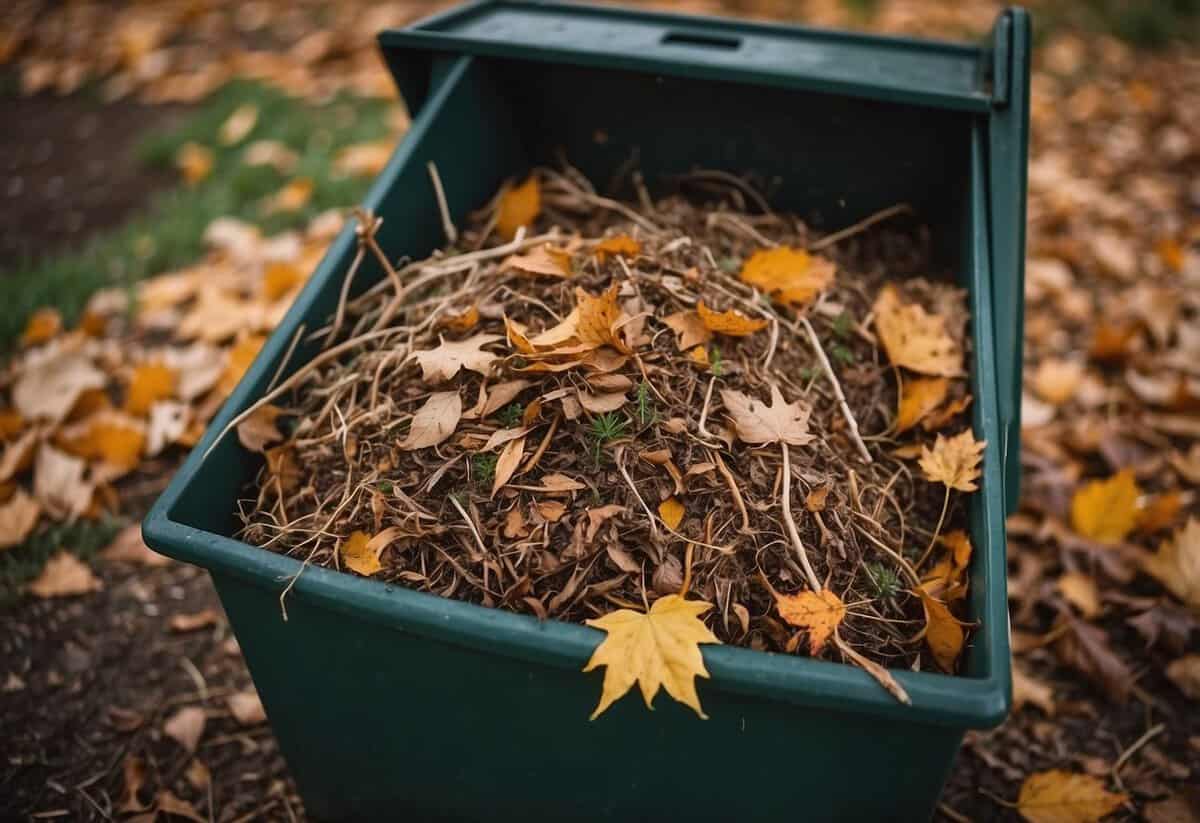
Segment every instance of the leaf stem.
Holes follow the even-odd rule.
[[[940,533],[947,510],[950,493],[950,487],[946,485],[943,504],[940,516],[928,546],[915,565],[915,569],[920,569],[931,553]]]
[[[791,495],[791,483],[790,458],[788,444],[781,439],[780,443],[783,461],[782,510],[787,530],[812,590],[818,592],[822,591],[822,586],[810,563],[791,511],[790,499]]]

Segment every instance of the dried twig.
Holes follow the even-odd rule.
[[[433,186],[445,236],[448,244],[453,245],[457,243],[458,233],[451,218],[446,197],[438,169],[434,162],[428,161],[427,168]]]
[[[841,412],[848,425],[851,437],[864,461],[868,464],[874,462],[860,434],[857,421],[850,408],[840,384],[816,333],[806,316],[802,316],[798,319],[805,329],[813,349],[817,356],[820,363],[834,390]]]

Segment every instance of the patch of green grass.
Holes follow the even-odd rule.
[[[498,461],[498,456],[494,454],[476,454],[472,459],[472,468],[476,484],[483,487],[489,487],[493,482]]]
[[[856,359],[853,350],[841,343],[836,343],[830,348],[829,353],[831,360],[839,365],[849,365],[854,363]]]
[[[388,115],[394,104],[383,100],[365,100],[343,95],[324,105],[311,105],[254,82],[238,81],[225,87],[175,129],[148,136],[136,150],[141,163],[173,169],[176,151],[189,141],[211,148],[215,158],[211,175],[193,187],[181,186],[154,196],[144,213],[94,238],[81,249],[17,266],[0,278],[0,303],[7,308],[0,316],[0,347],[10,347],[33,310],[45,306],[56,306],[70,324],[78,317],[90,295],[100,287],[128,287],[143,278],[194,262],[204,253],[202,235],[211,220],[227,215],[256,223],[266,235],[303,224],[328,208],[352,206],[361,200],[370,183],[368,179],[335,175],[331,164],[339,147],[386,137],[389,132]],[[249,167],[241,161],[245,147],[259,139],[279,140],[297,154],[295,171],[285,176],[269,166]],[[309,203],[297,211],[265,216],[261,201],[298,177],[309,177],[315,186]],[[258,107],[258,119],[251,133],[234,147],[222,146],[217,137],[220,127],[234,110],[247,103]]]
[[[588,434],[593,443],[593,457],[596,467],[600,466],[604,446],[608,443],[621,437],[625,432],[630,421],[626,417],[615,412],[608,412],[592,419],[588,430]]]
[[[835,335],[840,339],[845,339],[854,328],[854,317],[848,312],[843,310],[834,320],[832,324],[832,329]]]
[[[899,575],[894,569],[879,562],[870,562],[863,565],[864,575],[869,590],[876,599],[889,600],[897,596],[903,588]]]
[[[1034,11],[1035,35],[1039,43],[1062,28],[1077,28],[1087,31],[1107,33],[1135,47],[1153,50],[1163,48],[1176,41],[1190,43],[1200,42],[1200,0],[1071,0],[1067,2],[1058,1],[1039,4]]]
[[[523,404],[517,402],[513,402],[499,410],[496,415],[497,420],[506,428],[514,428],[521,422],[524,412],[524,408]]]
[[[48,558],[60,549],[64,549],[86,560],[91,558],[111,543],[119,530],[126,524],[116,519],[105,519],[97,522],[81,521],[70,524],[53,524],[35,533],[19,546],[0,552],[0,608],[7,607],[19,599],[25,586],[39,575]]]
[[[654,422],[657,418],[657,411],[653,399],[650,395],[649,386],[645,381],[640,381],[637,386],[636,393],[637,415],[639,424],[644,427]]]
[[[721,349],[718,345],[713,345],[710,350],[710,370],[714,376],[719,377],[724,376],[724,368]]]

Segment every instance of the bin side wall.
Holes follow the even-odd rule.
[[[304,794],[307,809],[316,819],[361,820],[407,819],[436,820],[522,819],[633,820],[782,820],[927,820],[961,738],[961,732],[743,698],[699,686],[709,721],[660,695],[651,713],[633,692],[594,722],[587,720],[600,693],[601,673],[583,674],[478,652],[348,617],[289,595],[287,623],[281,617],[277,592],[220,575],[214,579],[284,753]]]

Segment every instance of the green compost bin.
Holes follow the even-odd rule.
[[[426,164],[436,162],[456,221],[486,202],[505,179],[563,155],[599,183],[636,161],[649,184],[699,167],[770,180],[771,204],[834,230],[897,202],[909,202],[930,226],[940,263],[953,270],[971,297],[973,426],[985,441],[981,492],[968,498],[972,541],[970,616],[978,621],[961,675],[897,672],[913,703],[901,706],[864,672],[848,665],[724,646],[702,647],[711,679],[697,681],[709,721],[660,696],[652,713],[631,696],[591,723],[602,674],[579,672],[603,634],[588,627],[493,610],[319,568],[306,568],[288,595],[285,622],[279,595],[301,563],[234,540],[235,505],[261,460],[217,432],[267,390],[300,326],[316,329],[331,314],[356,243],[351,227],[341,232],[299,298],[144,523],[145,542],[162,553],[209,569],[310,816],[330,820],[766,820],[917,821],[930,817],[965,730],[998,725],[1011,705],[1004,519],[1017,490],[1030,23],[1024,10],[1006,10],[982,45],[963,45],[603,8],[522,2],[469,4],[380,38],[383,54],[413,115],[412,126],[364,203],[385,219],[378,239],[391,258],[426,256],[444,237]],[[288,374],[315,355],[317,347],[302,342],[285,367]],[[383,275],[377,269],[359,271],[361,289]]]

